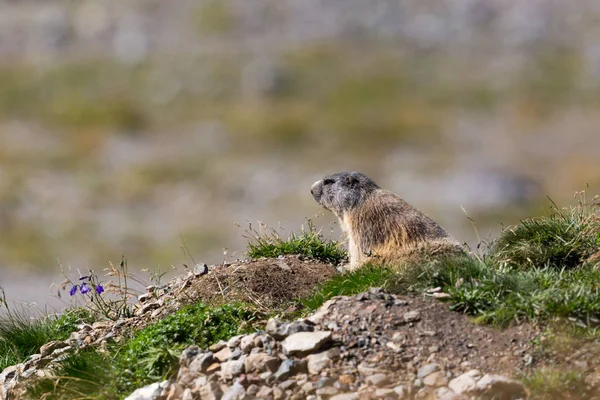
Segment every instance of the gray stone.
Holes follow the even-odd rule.
[[[328,386],[316,390],[316,395],[322,397],[334,396],[334,395],[338,394],[338,389],[332,386]]]
[[[480,372],[476,370],[472,370],[455,378],[450,381],[448,387],[456,393],[459,394],[472,392],[476,387],[476,380],[477,375]],[[477,373],[476,375],[473,371]]]
[[[268,371],[273,372],[277,371],[280,365],[281,361],[280,359],[276,357],[270,356],[264,353],[258,353],[256,354],[252,354],[247,357],[244,362],[245,370],[246,373],[259,372],[264,372]]]
[[[56,350],[65,347],[69,346],[69,344],[65,342],[61,341],[51,341],[51,342],[44,344],[40,349],[40,354],[42,357],[47,356],[51,354]]]
[[[168,381],[162,382],[157,382],[147,386],[135,390],[132,394],[125,398],[125,400],[153,400],[161,394],[163,389],[163,385]]]
[[[366,377],[365,382],[370,385],[381,388],[386,386],[391,383],[389,378],[386,374],[380,373],[372,375]]]
[[[423,383],[427,386],[437,387],[444,386],[448,384],[448,379],[442,371],[437,371],[430,374],[423,378]]]
[[[375,391],[375,396],[380,399],[391,400],[395,400],[399,398],[398,393],[396,392],[392,389],[380,388]]]
[[[332,331],[317,331],[315,332],[301,332],[290,335],[283,341],[282,345],[284,353],[289,355],[300,354],[305,354],[314,352],[318,350],[332,339]]]
[[[215,381],[211,381],[205,385],[200,388],[199,392],[201,400],[218,400],[222,398],[223,392],[219,384]]]
[[[408,395],[408,391],[405,385],[398,385],[393,388],[394,392],[396,392],[397,393],[399,398],[401,399]]]
[[[418,322],[420,319],[420,312],[415,310],[416,311],[411,311],[404,313],[403,317],[404,321],[408,323],[413,322]]]
[[[229,348],[233,348],[238,347],[241,341],[241,339],[245,336],[243,335],[238,335],[233,337],[228,340],[227,345]]]
[[[256,394],[257,399],[258,398],[266,398],[272,395],[273,391],[274,390],[265,385],[264,384]]]
[[[332,362],[327,351],[319,353],[310,355],[306,358],[307,360],[308,372],[311,374],[316,375],[320,373],[323,369],[332,367]]]
[[[227,346],[227,342],[222,340],[216,343],[215,343],[209,347],[209,350],[214,353],[215,353],[221,350]]]
[[[18,371],[18,365],[13,365],[15,366],[9,366],[4,369],[0,375],[0,383],[4,383],[5,381],[9,381],[13,379],[17,375]]]
[[[192,361],[194,361],[198,355],[199,354],[201,353],[201,349],[197,346],[193,345],[188,347],[182,352],[182,353],[179,359],[179,362],[180,366],[184,367],[188,367]]]
[[[221,366],[221,375],[224,380],[230,380],[244,373],[244,362],[245,360],[243,356],[242,358],[222,363]]]
[[[209,366],[210,366],[216,361],[212,352],[208,352],[198,356],[189,366],[190,370],[202,373],[205,373]]]
[[[358,400],[359,398],[358,394],[352,393],[340,393],[342,394],[338,394],[331,397],[330,398],[329,400]]]
[[[287,379],[291,376],[299,373],[303,373],[307,372],[307,364],[306,360],[298,360],[288,359],[282,361],[279,367],[274,376],[278,380],[283,380]]]
[[[230,348],[229,347],[225,347],[222,349],[214,354],[214,358],[218,360],[220,362],[224,362],[230,359],[232,352]]]
[[[281,400],[283,399],[285,395],[283,390],[276,386],[274,386],[273,389],[272,393],[273,397],[274,400]]]
[[[419,369],[417,375],[418,378],[423,378],[432,373],[440,370],[440,368],[438,364],[432,363],[433,364],[428,364],[420,368]]]
[[[254,339],[255,339],[257,335],[256,333],[252,333],[243,337],[240,341],[240,346],[239,344],[240,350],[244,353],[250,353],[254,346]]]
[[[246,394],[246,390],[244,388],[240,383],[236,382],[222,397],[221,399],[224,400],[243,400]]]

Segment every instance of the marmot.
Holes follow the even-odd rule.
[[[464,253],[462,246],[432,219],[403,200],[400,196],[381,188],[372,180],[363,174],[356,172],[343,172],[327,176],[311,186],[311,194],[318,203],[335,214],[339,219],[342,230],[348,239],[349,261],[349,269],[352,270],[371,260],[376,262],[389,263],[406,259],[417,250],[422,250],[427,254]]]

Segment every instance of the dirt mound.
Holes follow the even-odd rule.
[[[244,301],[264,308],[273,309],[279,307],[285,303],[309,295],[316,285],[327,280],[338,272],[335,266],[313,260],[306,260],[296,256],[287,256],[282,258],[245,261],[212,268],[208,274],[192,282],[186,294],[209,304],[237,301]]]

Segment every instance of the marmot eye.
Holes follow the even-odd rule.
[[[329,185],[334,183],[334,180],[332,179],[324,179],[323,184],[325,185]]]

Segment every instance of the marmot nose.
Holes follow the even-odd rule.
[[[317,181],[311,186],[311,194],[314,196],[318,195],[320,192],[319,187],[321,183],[321,180]]]

